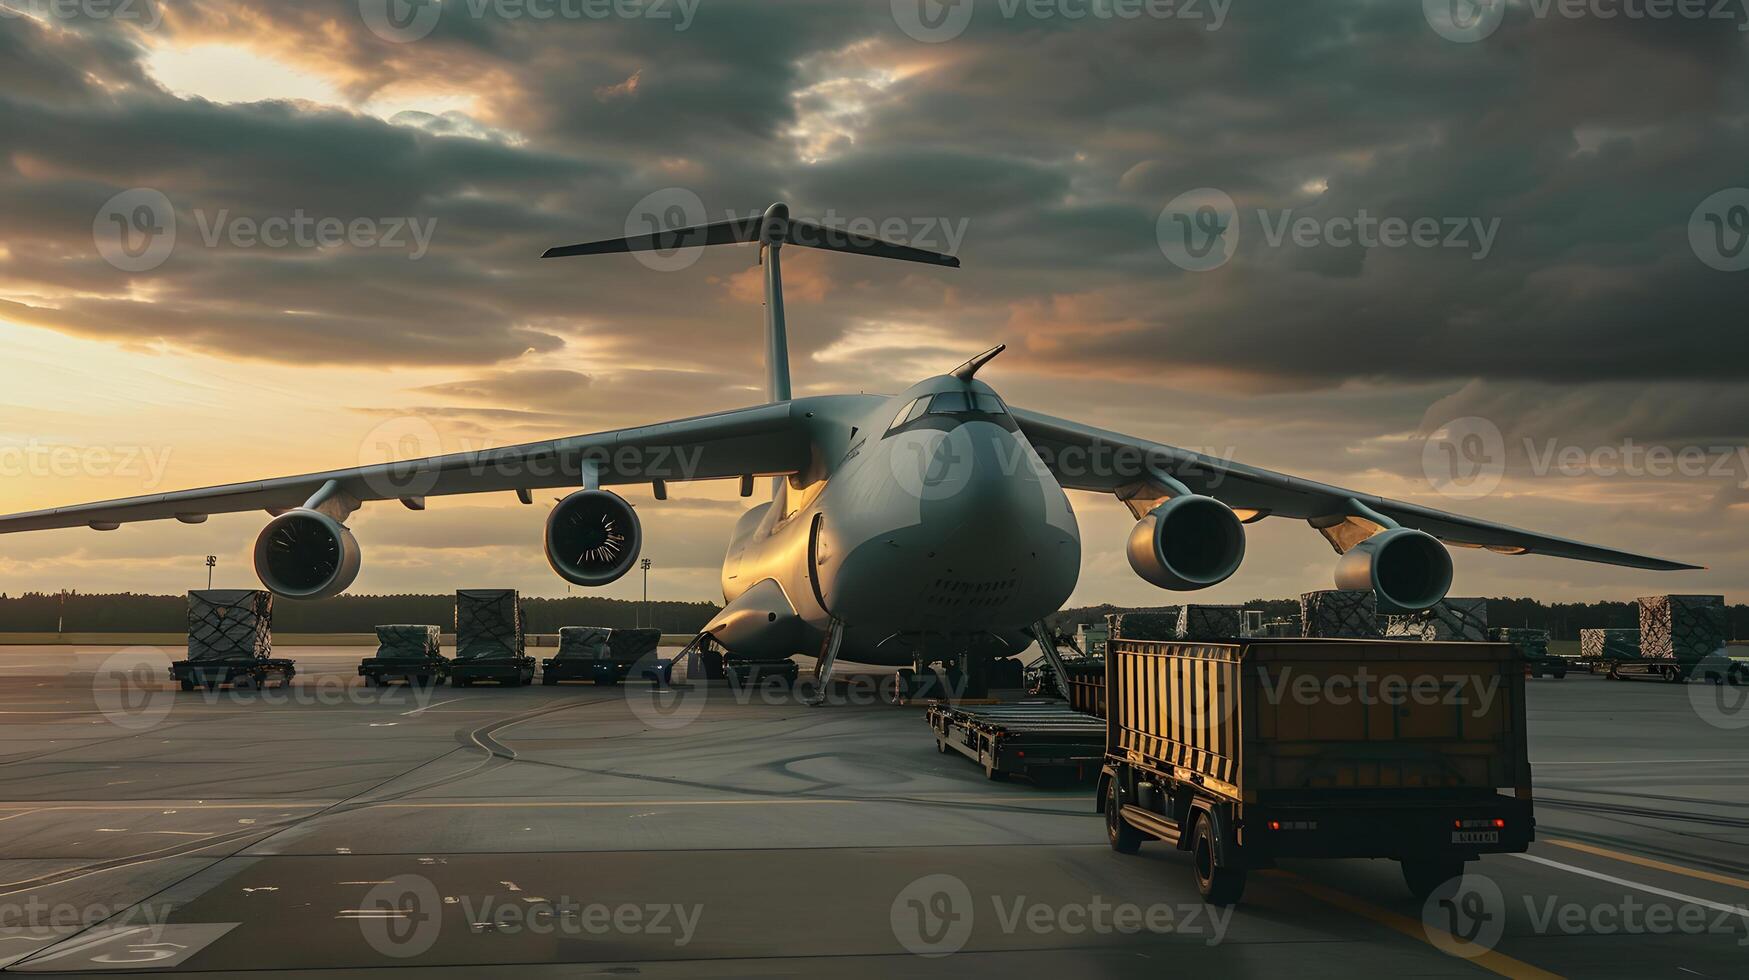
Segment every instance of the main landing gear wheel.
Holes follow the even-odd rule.
[[[1219,867],[1216,863],[1214,833],[1210,816],[1206,811],[1198,814],[1192,840],[1193,865],[1199,892],[1207,903],[1218,907],[1231,906],[1240,900],[1246,884],[1246,875],[1243,870]]]

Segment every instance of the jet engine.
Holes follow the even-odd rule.
[[[557,504],[549,515],[545,531],[545,551],[550,564],[557,574],[571,583],[586,586],[602,586],[618,580],[632,568],[641,551],[641,527],[634,508],[621,497],[609,491],[593,489],[573,493]]]
[[[1334,579],[1338,588],[1346,590],[1373,590],[1376,594],[1380,613],[1406,613],[1428,608],[1445,597],[1453,582],[1453,564],[1448,550],[1438,539],[1422,531],[1399,527],[1385,530],[1357,544],[1341,557]]]
[[[333,517],[316,510],[300,508],[276,516],[259,535],[254,551],[254,563],[258,577],[271,592],[284,598],[301,600],[327,598],[341,593],[351,585],[360,570],[361,554],[359,546],[351,531]]]
[[[1231,576],[1239,567],[1245,554],[1245,536],[1242,522],[1226,504],[1205,495],[1182,495],[1161,504],[1137,522],[1128,539],[1127,552],[1131,566],[1141,578],[1159,587],[1176,591],[1192,591],[1216,585]]]

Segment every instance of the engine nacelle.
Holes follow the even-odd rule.
[[[602,586],[620,579],[634,566],[641,549],[641,525],[633,507],[621,497],[609,491],[595,489],[575,492],[557,504],[548,517],[545,532],[545,549],[550,565],[558,575],[572,583],[585,586]]]
[[[1376,593],[1379,613],[1394,614],[1412,612],[1428,608],[1445,597],[1453,582],[1453,564],[1447,548],[1431,534],[1408,528],[1391,528],[1364,540],[1344,554],[1338,564],[1335,576],[1337,588],[1347,590],[1370,590]]]
[[[1138,521],[1128,538],[1127,551],[1131,566],[1141,578],[1159,587],[1176,591],[1191,591],[1211,587],[1229,578],[1239,567],[1245,555],[1245,536],[1242,522],[1226,504],[1205,495],[1184,495],[1165,502]]]
[[[259,535],[254,551],[254,565],[259,579],[273,593],[284,598],[300,600],[328,598],[343,592],[355,579],[361,567],[361,550],[351,531],[333,517],[315,510],[299,508],[275,517]]]

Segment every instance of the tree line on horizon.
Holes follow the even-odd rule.
[[[0,632],[180,632],[187,627],[187,604],[185,595],[54,593],[28,592],[16,596],[0,593]],[[274,603],[274,629],[289,633],[368,633],[378,625],[404,623],[437,625],[448,631],[454,623],[454,594],[404,594],[396,595],[345,595],[317,601],[281,601]],[[710,602],[641,601],[585,596],[522,599],[527,633],[555,633],[560,626],[583,625],[622,628],[651,625],[668,633],[690,633],[702,628],[721,607]],[[1527,598],[1487,598],[1489,625],[1546,629],[1555,640],[1576,640],[1584,628],[1638,629],[1638,603],[1631,601],[1550,604]],[[1049,620],[1054,629],[1071,630],[1080,623],[1100,623],[1110,613],[1147,611],[1166,607],[1121,607],[1110,604],[1062,609]],[[1243,608],[1263,610],[1265,621],[1298,617],[1299,599],[1256,599],[1242,604]],[[1749,604],[1727,605],[1727,631],[1730,638],[1749,638]]]
[[[70,633],[179,632],[188,628],[186,595],[51,593],[27,592],[14,597],[0,592],[0,632]],[[448,632],[454,627],[454,594],[404,594],[400,595],[346,595],[315,601],[278,600],[273,605],[273,629],[288,633],[370,633],[379,624],[431,624]],[[668,633],[696,633],[720,608],[708,602],[642,601],[583,596],[559,598],[521,598],[527,633],[554,633],[562,626],[598,626],[616,628],[652,626]]]

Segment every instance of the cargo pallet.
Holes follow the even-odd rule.
[[[1094,796],[1112,849],[1130,855],[1151,839],[1188,853],[1199,891],[1210,904],[1231,905],[1241,898],[1248,873],[1288,858],[1380,858],[1398,860],[1410,891],[1424,901],[1480,854],[1524,852],[1535,835],[1526,721],[1524,661],[1510,644],[1421,641],[1255,639],[1232,643],[1186,643],[1113,639],[1108,646],[1106,758]],[[1443,697],[1411,700],[1415,681],[1439,678],[1442,690],[1493,691],[1455,707]],[[1364,670],[1376,692],[1399,690],[1399,702],[1355,697]]]
[[[288,686],[295,673],[295,661],[288,659],[252,659],[188,660],[171,663],[170,675],[183,691],[191,691],[197,688],[216,688],[227,683],[234,688],[263,687],[270,678],[278,677],[281,687]]]
[[[502,686],[524,686],[532,684],[537,664],[536,657],[520,656],[497,658],[484,658],[465,661],[451,661],[448,671],[452,686],[465,688],[479,682],[492,681]]]
[[[981,765],[988,779],[999,780],[1018,774],[1040,781],[1041,776],[1068,777],[1078,781],[1091,780],[1099,771],[1104,754],[1105,724],[1101,719],[1072,710],[1058,701],[1031,701],[994,705],[968,705],[937,701],[930,704],[926,720],[935,734],[937,750],[945,755],[951,747]]]
[[[363,660],[358,668],[358,674],[364,678],[366,686],[385,686],[397,679],[405,681],[409,686],[441,686],[449,676],[451,662],[446,658],[422,659],[370,657]]]

